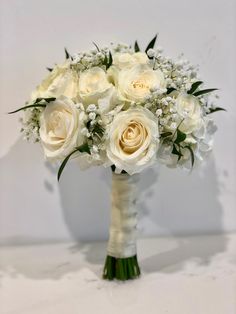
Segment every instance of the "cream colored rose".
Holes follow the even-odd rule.
[[[154,70],[147,65],[138,65],[131,68],[121,70],[118,75],[117,88],[120,95],[124,100],[131,101],[140,102],[144,100],[150,93],[150,89],[162,89],[166,87],[166,84],[163,73],[159,70]]]
[[[146,54],[146,53],[139,52],[131,54],[132,53],[117,53],[113,55],[113,65],[121,69],[134,66],[134,65],[141,64],[148,64],[149,60]]]
[[[83,138],[80,132],[83,125],[83,112],[79,111],[71,100],[63,96],[61,96],[54,101],[49,103],[43,112],[41,116],[40,123],[40,137],[46,158],[51,159],[60,159],[65,157],[76,147],[82,144]]]
[[[56,65],[52,71],[42,82],[31,95],[31,99],[33,100],[37,98],[43,98],[54,97],[65,96],[72,99],[76,98],[78,91],[78,75],[75,70],[70,68],[70,63],[67,59],[62,65]]]
[[[86,104],[93,103],[97,104],[97,103],[99,99],[107,97],[112,91],[113,90],[113,86],[108,80],[106,72],[102,69],[98,67],[94,67],[92,68],[87,70],[81,73],[79,81],[79,95],[82,101]]]
[[[147,109],[141,107],[137,108],[134,108],[118,113],[111,124],[108,134],[108,138],[107,155],[112,164],[114,164],[118,172],[125,170],[129,175],[139,172],[149,165],[154,161],[159,144],[159,137],[158,122],[155,116]]]
[[[189,94],[183,93],[179,93],[176,99],[177,112],[180,117],[180,121],[181,123],[179,127],[180,130],[185,133],[188,134],[201,127],[202,123],[202,112],[200,103],[197,97],[194,96]]]

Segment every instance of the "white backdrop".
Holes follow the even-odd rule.
[[[221,99],[219,105],[227,108],[228,112],[215,114],[219,129],[216,135],[214,152],[209,160],[201,168],[190,175],[179,171],[161,168],[144,172],[140,184],[140,219],[139,228],[142,235],[190,234],[219,232],[236,230],[236,168],[235,164],[236,146],[235,136],[236,126],[236,75],[236,30],[235,26],[236,8],[235,1],[205,0],[180,0],[176,1],[154,0],[143,2],[135,0],[114,1],[36,0],[1,0],[0,16],[1,22],[0,52],[1,72],[0,96],[1,100],[0,115],[0,243],[26,243],[75,239],[86,240],[107,238],[109,221],[110,169],[94,168],[82,173],[74,162],[67,167],[59,184],[56,180],[56,169],[44,162],[40,146],[24,142],[19,135],[20,126],[17,115],[9,116],[5,113],[23,105],[30,92],[46,74],[45,68],[63,60],[64,56],[63,49],[65,45],[70,52],[89,49],[93,40],[100,45],[113,41],[132,42],[137,38],[143,46],[159,31],[159,44],[164,47],[167,54],[174,57],[182,52],[194,63],[201,65],[201,74],[209,87],[219,87]]]

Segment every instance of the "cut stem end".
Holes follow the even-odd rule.
[[[138,278],[140,275],[140,270],[137,259],[137,255],[131,257],[125,258],[116,258],[108,255],[106,258],[105,264],[103,272],[103,279],[112,280],[117,279],[123,281]]]

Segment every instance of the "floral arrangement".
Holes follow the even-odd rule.
[[[141,51],[137,41],[133,46],[122,44],[112,44],[108,47],[99,47],[95,44],[92,50],[72,55],[65,49],[66,59],[63,63],[48,69],[50,73],[34,91],[25,106],[12,112],[24,111],[21,130],[27,140],[41,143],[45,157],[49,160],[61,162],[58,173],[58,180],[66,164],[71,157],[77,159],[82,169],[96,165],[111,166],[115,174],[125,174],[131,176],[156,163],[162,163],[170,167],[179,167],[189,169],[201,162],[212,149],[213,137],[216,127],[211,117],[212,112],[225,109],[215,106],[214,102],[217,97],[215,88],[205,89],[203,82],[198,75],[198,68],[192,65],[180,55],[175,61],[165,56],[161,47],[155,47],[157,36],[155,36],[148,45],[145,51]],[[139,275],[139,270],[135,254],[134,256],[110,256],[106,263],[106,269],[104,277],[111,279],[115,277],[119,279],[133,278]],[[127,263],[121,264],[119,274],[113,275],[114,265],[109,269],[109,265],[116,257],[122,261],[130,259]]]

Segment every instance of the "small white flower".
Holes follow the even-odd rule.
[[[91,149],[91,152],[94,154],[98,153],[99,150],[97,145],[93,145]]]
[[[158,117],[162,115],[162,109],[157,109],[156,112],[156,114]]]
[[[100,160],[100,158],[99,154],[93,154],[92,156],[94,160]]]
[[[95,120],[96,116],[96,113],[94,112],[90,112],[89,115],[88,115],[90,120]]]
[[[87,111],[88,112],[93,112],[97,110],[97,106],[94,104],[90,104],[89,106],[88,104]]]
[[[173,113],[172,115],[172,119],[176,119],[178,115],[176,114],[178,113]]]
[[[161,119],[160,120],[160,124],[162,125],[166,125],[167,121],[167,119],[163,118]]]
[[[175,128],[176,130],[177,124],[176,122],[172,122],[170,126],[170,128],[174,130]]]
[[[164,106],[168,106],[168,101],[167,103],[166,99],[162,99],[161,102]]]
[[[149,109],[152,105],[153,104],[149,102],[145,104],[145,108],[148,108]]]
[[[158,87],[156,86],[154,86],[150,88],[150,92],[156,92],[158,89]]]
[[[76,106],[75,107],[80,110],[84,111],[84,105],[82,103],[78,103],[74,105]]]
[[[90,123],[91,126],[95,125],[97,122],[96,120],[92,120]]]
[[[154,49],[150,49],[147,51],[147,54],[150,58],[154,57],[156,52],[155,51]]]

